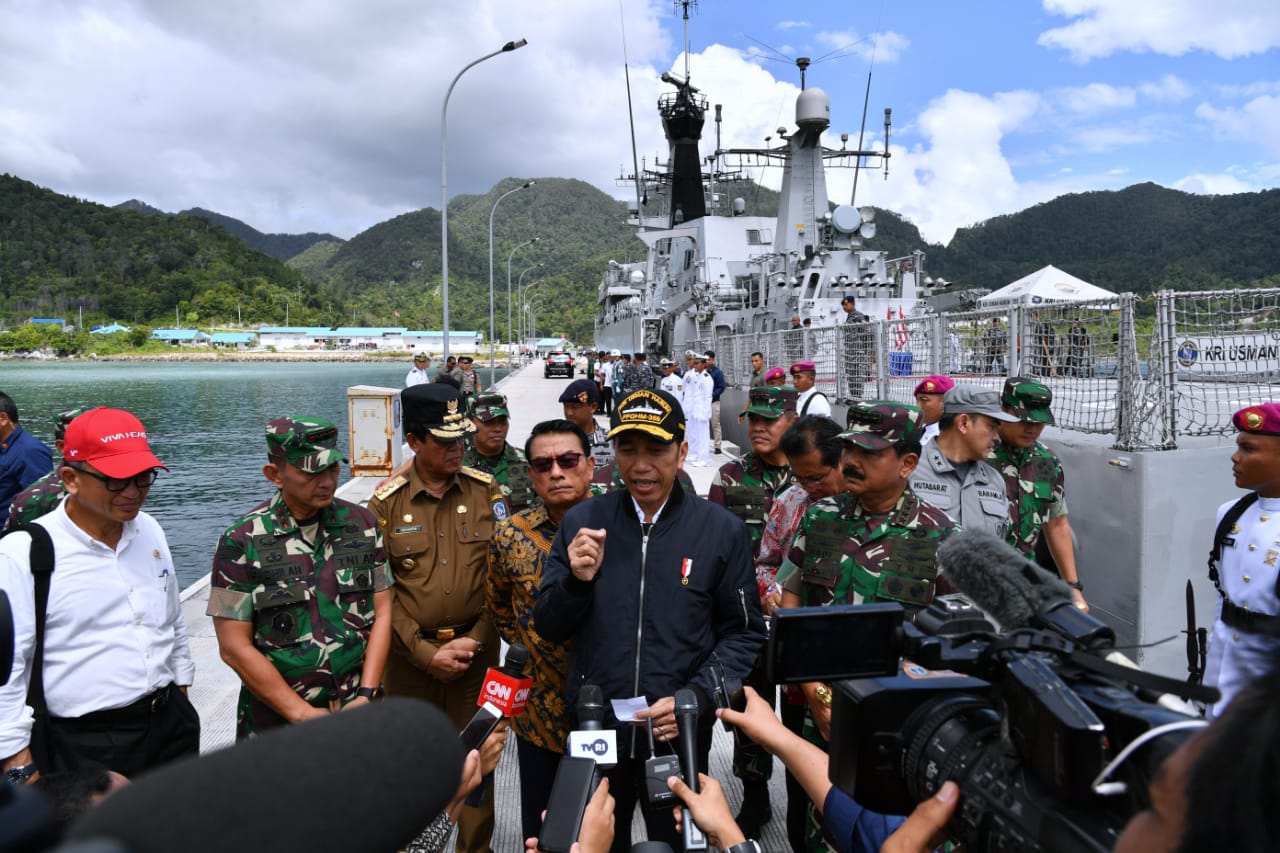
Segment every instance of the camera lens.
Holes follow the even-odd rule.
[[[944,782],[952,779],[963,786],[963,776],[976,765],[989,744],[1000,736],[1000,716],[995,707],[983,698],[962,694],[948,694],[927,702],[916,709],[903,725],[903,742],[908,745],[903,754],[902,776],[914,801],[920,802],[934,795]]]

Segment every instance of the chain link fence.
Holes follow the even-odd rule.
[[[1184,293],[1162,292],[1143,304],[1132,293],[1101,301],[1026,305],[759,334],[726,336],[689,343],[692,349],[713,350],[729,384],[745,387],[750,381],[750,354],[762,352],[766,366],[788,367],[801,360],[815,361],[819,388],[835,400],[882,399],[911,402],[914,387],[925,375],[942,374],[997,390],[1008,376],[1034,376],[1053,390],[1056,424],[1065,430],[1114,436],[1116,449],[1173,449],[1179,437],[1231,434],[1231,413],[1248,404],[1272,399],[1280,374],[1280,289]]]

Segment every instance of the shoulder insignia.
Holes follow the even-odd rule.
[[[399,475],[389,480],[374,491],[373,496],[380,500],[384,500],[404,486],[409,482],[408,478],[402,475]]]
[[[461,468],[461,473],[486,484],[491,483],[495,480],[492,475],[476,468],[465,466]]]

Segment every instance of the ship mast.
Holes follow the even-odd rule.
[[[664,73],[661,79],[676,86],[677,92],[661,95],[658,104],[670,150],[670,169],[671,193],[668,227],[683,223],[706,216],[706,203],[702,178],[699,144],[708,101],[690,82],[690,55],[688,31],[690,7],[696,5],[696,0],[678,0],[676,5],[683,10],[684,32],[684,78],[680,79],[669,73]]]

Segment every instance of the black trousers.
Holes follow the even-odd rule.
[[[519,763],[519,781],[521,801],[521,821],[522,833],[521,840],[539,836],[542,822],[542,812],[546,810],[549,797],[562,754],[543,748],[521,738],[516,738]]]
[[[612,388],[608,387],[602,387],[600,394],[599,411],[604,414],[608,415],[612,413],[612,399],[613,395]]]
[[[676,831],[672,804],[649,806],[645,783],[645,762],[649,755],[648,741],[641,728],[635,731],[636,758],[631,757],[631,733],[623,730],[618,733],[619,763],[605,773],[610,783],[610,792],[615,800],[615,833],[610,853],[628,853],[632,845],[630,834],[633,813],[638,802],[641,808],[648,840],[666,842],[677,853],[683,850],[682,835]],[[697,747],[699,772],[708,774],[713,718],[699,721]],[[658,756],[666,755],[664,745],[658,744]],[[672,752],[677,751],[676,742],[671,741]],[[678,798],[673,805],[680,804]]]
[[[185,694],[172,684],[121,709],[95,712],[76,718],[50,718],[48,736],[51,766],[42,766],[41,770],[73,770],[92,765],[99,765],[132,778],[147,770],[182,758],[199,756],[200,724],[198,714]]]

